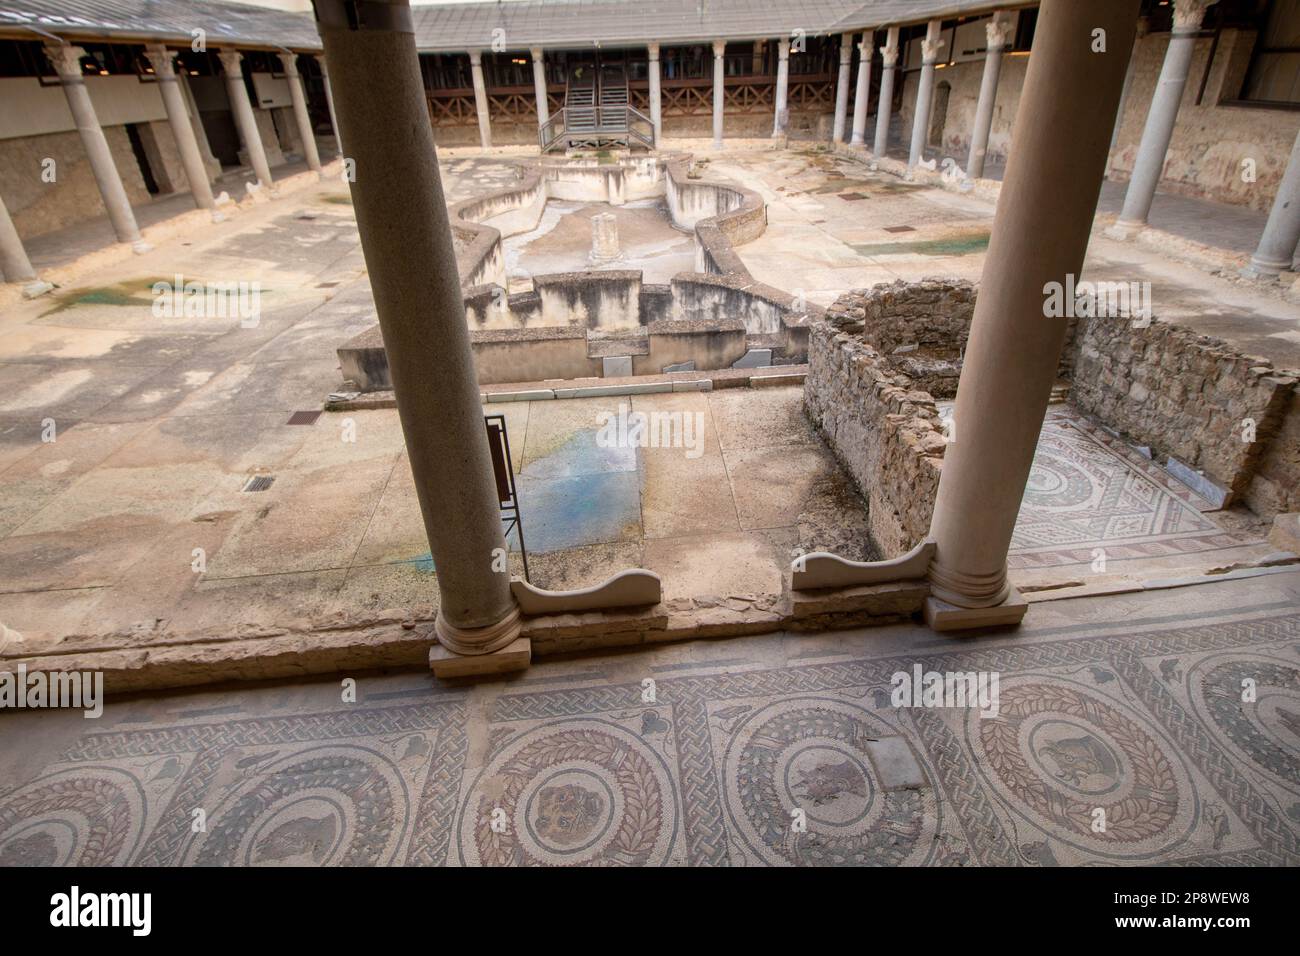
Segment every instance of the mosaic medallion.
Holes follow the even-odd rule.
[[[1200,662],[1188,671],[1187,680],[1193,706],[1197,713],[1225,744],[1294,793],[1300,793],[1300,668],[1283,660],[1236,654],[1216,656]],[[1248,688],[1254,694],[1253,702],[1242,698]]]
[[[668,861],[678,830],[677,802],[667,764],[653,748],[632,731],[599,719],[564,721],[533,730],[508,742],[487,766],[472,787],[463,806],[459,825],[461,862],[482,865],[657,865]]]
[[[928,784],[904,739],[865,709],[834,698],[792,698],[760,708],[736,726],[725,752],[723,774],[727,810],[733,831],[764,863],[804,865],[892,865],[921,862],[933,847],[936,822]]]
[[[183,855],[183,863],[212,866],[323,865],[367,866],[391,863],[404,838],[411,810],[406,785],[396,764],[376,750],[361,746],[338,745],[313,748],[267,763],[233,789],[207,816],[206,831],[194,835]]]
[[[1041,447],[1035,456],[1024,494],[1023,501],[1033,507],[1048,509],[1073,509],[1085,504],[1093,498],[1095,493],[1093,481],[1081,470],[1064,456],[1056,453],[1048,447]]]
[[[1195,824],[1198,811],[1187,764],[1159,732],[1118,703],[1071,681],[1055,678],[1032,678],[1002,683],[999,718],[986,720],[973,713],[966,721],[966,735],[980,769],[1015,812],[1071,845],[1102,856],[1142,858],[1183,843]]]
[[[124,866],[137,851],[146,815],[146,791],[134,774],[114,768],[92,766],[48,774],[19,789],[0,804],[0,866]]]

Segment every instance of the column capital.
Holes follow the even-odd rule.
[[[282,50],[277,54],[284,68],[285,73],[288,78],[292,79],[300,77],[297,65],[297,54],[290,51]]]
[[[986,25],[987,50],[1000,50],[1006,46],[1011,37],[1013,25],[1009,14],[999,10]]]
[[[233,76],[241,73],[241,65],[243,57],[239,50],[231,48],[222,48],[217,51],[219,59],[225,72],[229,76]]]
[[[531,58],[534,62],[542,62],[544,59],[544,51],[542,47],[537,46],[535,47],[531,47],[529,51]]]
[[[720,58],[724,55],[726,44],[726,40],[714,40],[712,46],[715,59]]]
[[[660,48],[660,44],[655,41],[650,41],[647,45],[648,58],[652,61],[659,59]]]
[[[788,60],[790,51],[790,40],[784,37],[779,39],[778,44],[778,55],[780,60]]]
[[[874,31],[868,30],[862,33],[862,38],[858,44],[856,44],[861,58],[865,60],[872,56],[872,44]]]
[[[467,52],[472,66],[477,67],[481,67],[481,62],[482,50],[468,50]]]
[[[324,54],[312,54],[312,56],[316,61],[323,77],[327,77],[328,73],[326,60]]]
[[[884,68],[889,69],[893,69],[897,64],[899,56],[899,49],[895,46],[883,46],[879,48],[882,58]]]
[[[84,48],[69,44],[63,44],[47,43],[44,48],[44,52],[60,77],[75,77],[80,78],[82,74],[80,60],[85,54]]]
[[[1206,10],[1216,0],[1174,0],[1173,21],[1173,32],[1181,33],[1198,31],[1201,27]]]
[[[922,40],[922,60],[923,64],[932,65],[937,62],[940,50],[945,42],[942,39],[934,40],[927,39]]]
[[[852,59],[853,43],[853,35],[850,33],[844,33],[841,38],[841,42],[839,60],[842,66],[851,63]]]
[[[157,76],[161,79],[164,78],[175,77],[174,56],[164,43],[150,43],[145,46],[145,55]]]

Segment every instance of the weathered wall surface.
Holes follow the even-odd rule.
[[[1282,404],[1280,419],[1273,434],[1265,436],[1266,446],[1256,463],[1256,469],[1243,495],[1243,500],[1257,515],[1270,518],[1278,514],[1300,512],[1300,387],[1292,387]]]
[[[895,372],[878,352],[854,333],[840,331],[830,321],[818,320],[809,329],[808,366],[804,396],[807,413],[868,503],[868,525],[875,552],[881,558],[898,557],[922,541],[928,532],[946,442],[932,396],[912,388],[909,379]]]
[[[1279,374],[1264,360],[1244,355],[1224,342],[1154,318],[1147,328],[1137,328],[1126,318],[1079,319],[1073,342],[1073,374],[1070,403],[1153,450],[1157,456],[1172,455],[1237,495],[1247,491],[1259,460],[1281,428],[1295,379]]]
[[[941,129],[939,137],[929,143],[940,150],[942,156],[953,158],[961,168],[966,168],[985,61],[982,57],[955,63],[936,73],[936,97],[941,84],[949,84],[947,110],[941,120],[932,110],[930,130]],[[1025,79],[1029,57],[1004,53],[1002,61],[987,151],[987,161],[1004,162],[1009,152],[1014,122]],[[903,145],[910,145],[919,72],[913,71],[904,75],[901,107],[897,113]],[[874,107],[868,131],[869,139],[874,129]]]

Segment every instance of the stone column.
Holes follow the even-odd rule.
[[[221,164],[212,151],[197,103],[191,89],[187,72],[182,68],[178,73],[178,82],[185,100],[190,123],[204,163],[210,182],[221,174]]]
[[[832,138],[833,143],[843,142],[846,122],[853,49],[852,34],[845,33],[841,37],[834,118]]]
[[[933,20],[928,23],[926,37],[922,42],[922,66],[919,78],[908,164],[908,173],[912,171],[923,157],[927,138],[932,105],[935,68],[942,43],[941,36],[941,21]]]
[[[549,109],[544,57],[544,50],[540,47],[532,47],[530,51],[534,84],[539,131],[549,121]]]
[[[1111,131],[1134,33],[1139,0],[1043,0],[1015,126],[1016,136],[999,199],[957,393],[953,438],[946,451],[930,534],[938,549],[929,573],[933,593],[925,608],[927,622],[939,630],[1018,622],[1027,606],[1008,585],[1006,559],[1069,322],[1044,316],[1045,286],[1079,273],[1085,257]],[[1092,53],[1092,30],[1103,28],[1108,37],[1106,53]]]
[[[269,166],[242,74],[242,55],[236,49],[221,49],[219,53],[227,84],[227,92],[238,130],[248,155],[250,165],[262,187],[271,191],[274,187]]]
[[[778,45],[778,66],[774,99],[774,119],[773,138],[785,135],[788,118],[788,75],[790,44],[788,38],[780,38]]]
[[[966,171],[968,179],[980,179],[983,175],[986,155],[1004,50],[1011,33],[1012,23],[1006,15],[1000,12],[995,14],[986,26],[987,49]]]
[[[1106,167],[1106,178],[1109,180],[1124,117],[1127,110],[1132,81],[1136,63],[1136,45],[1148,32],[1148,23],[1147,18],[1140,18],[1133,52],[1130,58],[1121,95],[1120,105],[1112,133]]]
[[[1206,10],[1212,0],[1174,0],[1173,27],[1162,68],[1148,114],[1121,214],[1115,226],[1108,233],[1121,239],[1146,224],[1172,136],[1187,78],[1196,39]]]
[[[859,64],[855,94],[851,138],[851,145],[858,146],[864,145],[870,85],[871,63],[873,55],[873,35],[871,31],[867,31],[862,34],[862,42],[858,45],[859,55]]]
[[[318,64],[321,74],[337,152],[342,157],[343,152],[337,117],[329,74],[326,61],[323,55],[317,54],[315,58]]]
[[[481,61],[481,51],[471,49],[469,53],[477,117],[480,135],[480,141],[482,149],[491,149],[491,135],[489,107]]]
[[[880,48],[882,56],[882,70],[873,149],[873,155],[877,160],[886,157],[894,84],[899,53],[899,27],[888,27],[886,45]]]
[[[145,52],[157,78],[168,120],[193,197],[198,208],[210,210],[214,221],[220,221],[225,218],[216,211],[215,202],[208,176],[190,120],[174,66],[172,53],[162,44],[148,44]]]
[[[118,241],[131,244],[134,252],[143,253],[151,248],[142,238],[124,187],[86,86],[80,63],[84,51],[81,47],[51,43],[44,48],[57,73],[111,223]]]
[[[656,42],[652,42],[647,45],[648,60],[649,103],[654,134],[655,148],[659,147],[662,136],[662,113],[660,63],[659,59],[660,45]]]
[[[6,283],[24,283],[24,295],[30,298],[41,294],[52,289],[51,284],[40,280],[29,259],[2,197],[0,197],[0,273]]]
[[[290,92],[292,106],[305,159],[310,169],[320,173],[321,166],[313,127],[308,110],[303,83],[297,67],[297,54],[285,51],[280,54]]]
[[[510,591],[508,574],[493,570],[505,544],[449,219],[417,55],[410,9],[405,0],[369,0],[364,21],[349,20],[346,0],[315,0],[314,9],[324,49],[338,83],[336,106],[357,176],[350,186],[360,237],[391,373],[396,401],[440,592],[435,632],[440,643],[455,654],[480,655],[505,648],[519,637],[519,611]]]
[[[1276,279],[1280,271],[1291,268],[1300,238],[1300,134],[1298,134],[1287,166],[1281,181],[1257,249],[1242,274],[1247,277]]]
[[[713,145],[715,149],[721,149],[723,138],[723,126],[725,91],[725,65],[724,58],[725,40],[714,40],[713,44],[714,62],[713,117]]]

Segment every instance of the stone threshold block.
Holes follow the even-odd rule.
[[[985,608],[965,608],[954,605],[932,596],[926,599],[923,610],[924,621],[933,630],[939,632],[1019,625],[1028,610],[1028,601],[1013,587],[1006,601],[996,606]]]
[[[429,666],[436,677],[441,679],[488,676],[525,670],[530,666],[532,653],[531,640],[521,637],[497,651],[480,655],[458,655],[439,644],[434,644],[429,651]]]

